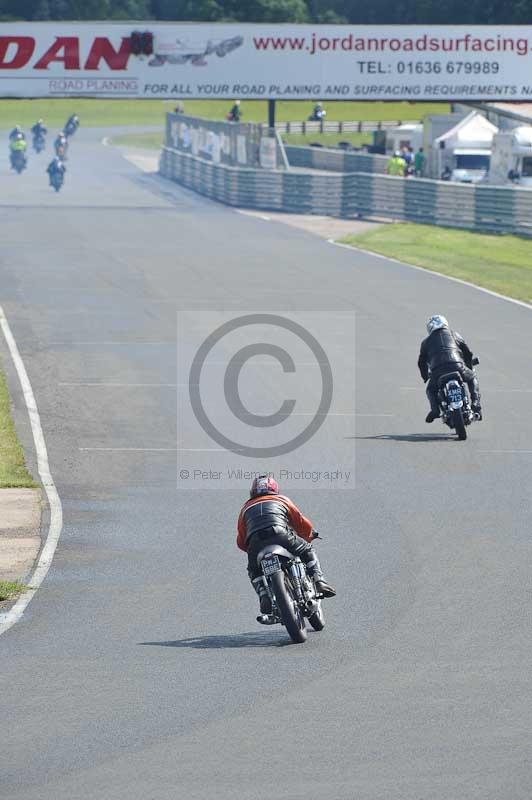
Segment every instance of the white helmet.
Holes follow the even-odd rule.
[[[445,327],[449,327],[448,321],[444,316],[440,315],[433,315],[428,319],[426,327],[429,335],[434,331]]]

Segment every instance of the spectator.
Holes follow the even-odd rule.
[[[450,181],[452,176],[452,171],[448,165],[446,165],[441,175],[441,180],[448,181]]]
[[[424,152],[423,147],[420,147],[414,158],[414,173],[416,177],[422,177],[424,173],[425,169],[425,162],[426,160]]]
[[[240,108],[240,100],[236,100],[227,116],[227,120],[231,122],[240,122],[241,116],[242,116],[242,112]]]
[[[174,113],[179,114],[184,114],[185,109],[184,104],[182,101],[178,101],[174,109]]]
[[[387,163],[386,171],[388,175],[393,176],[397,176],[404,177],[405,173],[405,169],[406,165],[404,160],[401,155],[400,151],[396,151],[390,158]]]
[[[403,146],[401,152],[401,156],[405,162],[406,165],[409,166],[413,160],[413,152],[412,148],[407,146]]]

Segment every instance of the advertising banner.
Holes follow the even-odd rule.
[[[446,101],[451,100],[531,100],[532,92],[532,26],[368,26],[139,23],[0,23],[0,97],[38,97],[85,96],[118,98],[205,99],[410,100]],[[136,55],[132,52],[131,37],[133,30],[149,33],[152,53]]]

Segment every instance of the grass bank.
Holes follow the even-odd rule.
[[[413,264],[435,272],[461,279],[532,304],[532,241],[509,235],[483,234],[431,226],[403,223],[383,225],[368,232],[343,238],[343,243],[369,250]]]
[[[0,580],[0,601],[13,600],[25,591],[26,591],[28,587],[18,581],[8,581]]]
[[[113,136],[111,140],[111,145],[118,145],[146,149],[160,150],[163,142],[164,136],[164,132],[153,132],[155,133],[134,134],[130,134],[119,136]]]
[[[37,486],[26,468],[23,451],[17,437],[11,413],[9,396],[5,377],[0,369],[0,488],[32,488]]]
[[[61,128],[70,114],[77,113],[83,126],[95,127],[150,125],[163,125],[165,113],[173,109],[177,101],[145,100],[112,100],[69,98],[65,99],[0,100],[0,128],[5,129],[18,124],[27,127],[42,117],[51,129]],[[341,121],[417,120],[434,113],[448,113],[449,104],[433,103],[333,102],[325,103],[328,120]],[[231,105],[231,101],[184,100],[185,114],[216,120],[224,120]],[[308,118],[313,106],[312,101],[277,101],[277,120],[282,121],[302,121]],[[242,101],[243,121],[252,122],[267,122],[267,101]]]

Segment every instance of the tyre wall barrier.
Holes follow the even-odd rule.
[[[393,177],[372,172],[334,172],[261,170],[218,164],[163,146],[160,162],[160,174],[206,196],[229,205],[252,209],[347,217],[379,217],[474,230],[532,236],[532,191],[518,188],[471,185],[421,179]]]

